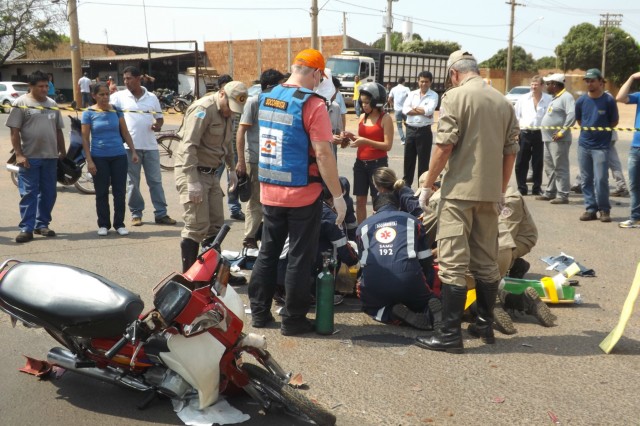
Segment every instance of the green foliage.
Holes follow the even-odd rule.
[[[546,56],[541,58],[536,61],[536,66],[538,70],[543,69],[549,69],[556,68],[556,57],[552,56]],[[561,66],[560,62],[557,66]]]
[[[38,35],[33,42],[34,47],[40,50],[53,50],[60,43],[64,41],[68,41],[68,37],[64,35],[58,34],[55,30],[49,29],[43,29],[38,32]]]
[[[514,71],[536,71],[537,67],[536,62],[531,54],[526,52],[525,49],[519,46],[513,46],[512,53],[512,65],[511,69]],[[480,63],[479,67],[483,68],[506,69],[507,59],[507,48],[500,50],[493,56],[487,60]]]
[[[564,69],[579,69],[602,68],[602,55],[604,40],[604,28],[587,23],[583,23],[571,28],[561,44],[556,47],[556,53],[559,58],[559,62]],[[626,32],[618,28],[613,27],[608,29],[607,53],[606,58],[605,77],[617,85],[623,83],[629,75],[637,71],[640,60],[640,48],[635,40]]]
[[[461,49],[461,46],[456,42],[433,40],[419,41],[421,40],[413,40],[411,41],[402,43],[399,47],[399,51],[405,52],[420,53],[435,54],[448,56],[455,51]]]
[[[52,49],[60,38],[54,30],[64,17],[60,10],[62,6],[53,4],[50,0],[5,0],[0,3],[0,67],[14,51],[22,51],[28,44],[33,43],[38,47],[46,49]]]

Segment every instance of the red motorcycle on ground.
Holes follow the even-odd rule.
[[[139,296],[105,278],[82,269],[53,263],[26,262],[10,259],[0,265],[0,308],[11,316],[13,325],[19,321],[28,327],[42,327],[64,347],[53,347],[46,357],[50,364],[98,379],[149,393],[141,408],[147,405],[159,394],[183,401],[198,397],[200,410],[216,402],[220,393],[242,389],[266,409],[277,407],[320,425],[335,425],[336,417],[317,403],[311,401],[288,384],[291,378],[268,353],[264,336],[243,332],[244,305],[235,290],[227,284],[230,273],[230,263],[220,255],[220,245],[229,230],[225,224],[217,237],[199,256],[191,268],[184,274],[171,274],[154,288],[154,309],[142,315],[143,303]]]

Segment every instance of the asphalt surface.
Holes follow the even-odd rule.
[[[528,278],[537,278],[548,274],[540,257],[565,252],[597,272],[596,278],[579,278],[583,304],[551,307],[558,319],[556,328],[543,328],[530,317],[521,317],[516,324],[519,333],[512,336],[499,335],[496,345],[485,345],[464,333],[466,354],[460,355],[430,352],[412,345],[413,339],[422,333],[412,328],[380,325],[360,312],[358,300],[348,299],[336,309],[336,332],[333,336],[282,337],[277,327],[258,331],[267,337],[272,355],[288,370],[301,373],[309,389],[302,392],[326,405],[337,415],[339,425],[421,425],[425,424],[522,425],[565,424],[588,425],[638,424],[637,396],[640,392],[638,357],[640,353],[640,321],[635,314],[612,354],[606,356],[597,346],[616,323],[640,258],[637,229],[620,229],[615,223],[629,218],[629,198],[613,198],[612,223],[578,221],[583,209],[581,196],[571,195],[571,204],[555,206],[526,197],[540,233],[539,243],[526,258],[532,265]],[[14,242],[19,220],[17,191],[6,172],[0,179],[0,259],[13,258],[64,263],[96,272],[138,293],[150,307],[152,286],[180,267],[180,226],[155,226],[150,209],[144,215],[145,225],[131,229],[129,237],[97,237],[94,197],[60,185],[51,228],[59,232],[56,238],[37,237],[33,242],[20,245]],[[142,412],[135,407],[144,397],[135,392],[69,373],[59,379],[43,381],[17,371],[24,363],[23,354],[42,359],[56,342],[40,329],[12,328],[8,316],[0,314],[0,384],[0,424],[56,425],[79,424],[108,425],[181,424],[168,401],[157,401]],[[295,425],[303,423],[278,413],[258,414],[256,405],[246,398],[232,398],[230,403],[253,417],[246,425]],[[171,173],[163,172],[164,186],[171,216],[180,220],[181,212]],[[242,222],[228,221],[232,228],[223,247],[239,250],[243,234]],[[355,151],[339,150],[340,173],[351,178]],[[391,166],[402,174],[402,148],[397,138],[391,153]],[[0,115],[0,140],[8,158],[10,145],[5,115]],[[617,147],[625,165],[632,133],[621,133]],[[578,174],[575,141],[571,158],[572,176]],[[178,126],[178,117],[167,118],[167,128]],[[246,302],[246,286],[237,288]],[[621,121],[621,126],[631,126],[633,121]],[[149,209],[148,190],[143,189]],[[350,116],[349,127],[355,127]]]

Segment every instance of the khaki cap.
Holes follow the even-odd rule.
[[[230,108],[234,113],[239,114],[243,114],[244,105],[247,99],[248,95],[248,91],[246,87],[242,82],[236,81],[232,81],[227,83],[222,90],[228,98]]]

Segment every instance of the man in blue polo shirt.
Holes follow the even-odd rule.
[[[583,127],[579,135],[578,158],[580,167],[582,191],[584,196],[585,211],[580,217],[580,221],[589,221],[598,219],[597,212],[600,212],[600,222],[611,222],[610,211],[608,176],[608,158],[612,134],[612,130],[585,130],[584,127],[613,127],[617,126],[619,119],[618,109],[614,99],[604,92],[605,81],[599,69],[588,69],[583,79],[587,85],[587,93],[583,95],[576,101],[575,110],[576,121]]]
[[[622,228],[640,228],[640,133],[634,132],[632,143],[628,158],[629,188],[631,200],[630,205],[631,211],[629,220],[623,221],[618,225]],[[634,82],[640,80],[640,71],[631,75],[628,79],[622,86],[619,91],[616,98],[618,102],[629,104],[640,104],[640,92],[629,94],[630,88]],[[636,108],[634,127],[640,127],[640,109]]]

